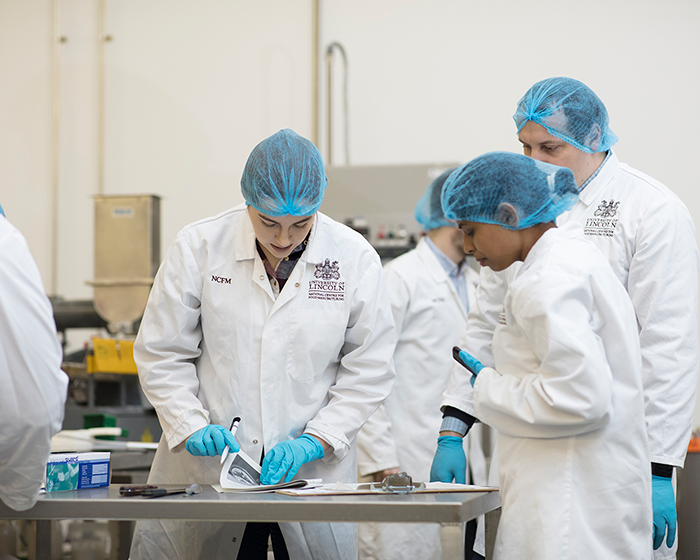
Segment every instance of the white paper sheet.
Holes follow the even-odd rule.
[[[260,483],[261,466],[242,451],[229,454],[222,467],[219,485],[212,485],[219,492],[231,491],[236,492],[271,492],[283,488],[289,488],[314,487],[322,483],[321,479],[295,479],[289,482],[283,482],[272,485],[264,485]]]

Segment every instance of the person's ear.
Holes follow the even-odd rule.
[[[497,220],[501,222],[504,225],[515,228],[518,226],[519,220],[517,211],[513,205],[509,203],[503,202],[499,204],[497,215]]]
[[[599,124],[595,123],[591,126],[591,130],[586,138],[586,144],[593,152],[597,151],[600,145],[601,137],[602,133]]]

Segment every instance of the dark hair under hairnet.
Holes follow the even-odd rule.
[[[506,152],[490,152],[473,159],[453,172],[445,183],[442,195],[442,206],[446,216],[452,220],[497,224],[507,229],[518,230],[555,220],[557,216],[574,206],[578,198],[578,190],[573,173],[570,169],[549,164],[518,154]],[[503,212],[503,204],[510,204],[515,210],[518,219],[511,221],[509,214]]]
[[[313,143],[289,129],[283,129],[258,144],[251,153],[246,163],[241,180],[241,190],[246,202],[260,212],[272,216],[290,215],[295,216],[305,216],[313,214],[320,208],[328,182],[321,154]]]
[[[580,81],[564,77],[557,77],[543,80],[534,84],[519,101],[516,112],[513,117],[519,132],[528,121],[532,121],[544,127],[551,135],[561,139],[586,153],[605,152],[618,141],[617,136],[610,130],[608,114],[604,104],[593,91]]]
[[[455,222],[447,219],[444,215],[441,204],[441,195],[445,181],[456,168],[452,168],[447,170],[431,182],[426,191],[416,205],[414,212],[415,219],[422,226],[423,230],[428,231],[442,227],[449,226],[456,227]]]

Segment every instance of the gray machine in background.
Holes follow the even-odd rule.
[[[87,283],[93,286],[95,310],[107,322],[109,331],[113,333],[134,334],[137,322],[143,314],[154,278],[160,263],[160,198],[152,195],[135,196],[95,196],[95,209],[94,280]]]
[[[428,164],[350,166],[330,166],[326,168],[329,184],[320,211],[340,222],[345,223],[363,233],[377,250],[384,261],[413,248],[421,235],[420,227],[414,217],[414,207],[432,181],[448,169],[459,166],[459,163],[434,163]]]
[[[94,279],[86,283],[93,286],[94,301],[86,303],[94,304],[94,311],[109,333],[107,337],[93,339],[86,351],[65,356],[63,368],[70,376],[69,395],[63,429],[76,429],[99,426],[101,419],[107,419],[106,426],[115,425],[129,431],[128,440],[157,441],[161,434],[161,429],[154,411],[142,393],[133,357],[133,341],[148,299],[155,275],[160,264],[160,198],[152,195],[122,196],[95,196]],[[59,301],[54,303],[56,322],[66,328],[96,327],[95,319],[87,313],[79,316],[74,314],[74,320],[66,324],[66,314],[73,306]]]

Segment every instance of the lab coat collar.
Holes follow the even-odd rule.
[[[325,256],[324,232],[320,225],[321,220],[328,219],[317,211],[309,237],[307,247],[286,282],[291,285],[286,289],[281,291],[279,297],[275,298],[261,258],[257,250],[256,239],[251,220],[244,204],[242,210],[244,214],[239,221],[236,234],[236,260],[241,261],[254,259],[252,281],[260,286],[274,302],[272,313],[278,309],[298,293],[301,280],[303,276],[306,263],[315,264],[321,263]]]
[[[587,207],[594,203],[599,203],[600,197],[600,193],[609,183],[613,178],[617,171],[619,166],[619,160],[614,152],[612,153],[599,171],[597,175],[579,194],[579,200]]]
[[[454,284],[444,267],[433,250],[429,245],[425,237],[419,240],[416,250],[421,260],[425,264],[425,268],[433,278],[436,284],[443,283],[447,283],[448,287],[457,306],[466,320],[467,312]],[[465,269],[459,272],[466,277],[470,272]],[[473,299],[468,287],[468,292],[467,297],[469,302]],[[464,261],[461,266],[463,268],[469,266]],[[460,281],[466,281],[463,277]]]
[[[236,234],[236,260],[240,261],[244,260],[255,259],[257,253],[255,233],[253,229],[252,223],[247,211],[247,206],[244,204],[235,209],[241,208],[244,214],[239,221]],[[326,217],[317,211],[309,237],[307,248],[300,260],[316,264],[323,261],[323,232],[319,225],[320,221]]]
[[[553,244],[565,239],[583,238],[583,227],[578,221],[572,221],[560,226],[547,230],[537,241],[530,250],[523,263],[523,266],[517,271],[516,277],[523,273],[529,266],[535,260]]]
[[[247,206],[244,204],[234,208],[242,211],[242,216],[238,222],[235,239],[235,257],[236,261],[254,260],[251,280],[256,284],[274,301],[275,297],[262,260],[258,254],[255,235],[251,221],[247,211]]]
[[[325,241],[326,233],[321,226],[321,222],[330,219],[320,212],[317,212],[314,221],[310,234],[306,250],[301,258],[306,262],[312,264],[317,264],[321,263],[328,257],[326,244]]]
[[[276,300],[271,313],[274,313],[297,295],[300,291],[307,264],[318,264],[322,262],[324,257],[327,258],[326,249],[324,242],[324,229],[320,225],[321,221],[328,219],[317,211],[312,228],[309,234],[307,246],[298,261],[287,281],[284,288],[280,293]]]
[[[426,264],[426,268],[433,277],[436,282],[445,282],[450,280],[447,272],[429,245],[425,237],[420,239],[416,249],[422,261]]]
[[[235,257],[237,261],[254,259],[257,253],[256,244],[256,239],[251,220],[247,210],[247,205],[243,204],[235,209],[242,207],[243,215],[238,223],[235,239],[236,250],[235,251]]]

